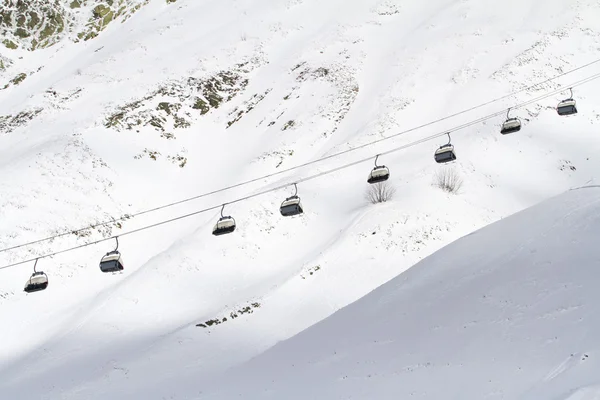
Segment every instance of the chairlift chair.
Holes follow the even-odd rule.
[[[569,99],[561,101],[557,107],[557,113],[562,116],[577,114],[576,101],[573,99]]]
[[[379,156],[378,154],[375,160],[375,166],[369,174],[367,181],[369,184],[373,184],[384,181],[388,180],[390,175],[389,169],[385,166],[377,166],[377,159]]]
[[[109,273],[122,271],[124,269],[124,265],[122,256],[119,252],[115,250],[108,253],[102,257],[100,264],[100,268],[102,272]]]
[[[221,218],[217,222],[214,227],[212,232],[214,236],[218,236],[231,233],[236,230],[236,223],[234,218],[230,216],[223,216],[223,210],[225,206],[224,204],[221,210]]]
[[[293,216],[303,214],[303,208],[301,202],[300,197],[297,196],[297,187],[295,183],[294,185],[296,189],[296,193],[292,196],[285,199],[282,203],[280,207],[280,212],[282,216]]]
[[[117,247],[112,251],[103,256],[99,264],[101,272],[108,273],[118,272],[124,270],[124,265],[123,258],[121,254],[118,250],[118,237],[115,237],[117,243]]]
[[[506,121],[502,124],[501,130],[501,134],[503,134],[503,135],[512,133],[517,132],[521,130],[521,121],[517,118],[510,118],[509,115],[510,112],[510,108],[508,109]]]
[[[40,291],[46,289],[48,285],[48,279],[47,275],[43,272],[34,272],[31,276],[25,285],[24,290],[25,292],[30,293]]]
[[[576,102],[573,98],[573,93],[571,87],[570,89],[571,93],[571,97],[560,102],[557,107],[557,111],[558,115],[565,116],[570,115],[577,114],[578,110],[577,112]]]
[[[454,150],[454,146],[450,143],[451,139],[449,133],[447,133],[450,141],[446,144],[441,146],[436,150],[434,154],[434,158],[437,163],[445,163],[453,161],[457,159],[456,154]]]
[[[31,293],[47,289],[48,283],[48,276],[42,271],[36,272],[37,258],[34,265],[34,272],[31,276],[27,281],[24,287],[24,292]]]
[[[280,211],[282,216],[294,216],[303,213],[303,208],[299,196],[291,196],[282,203],[280,207]]]

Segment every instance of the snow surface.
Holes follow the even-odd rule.
[[[350,1],[180,0],[172,4],[153,0],[122,24],[111,24],[96,39],[75,44],[68,41],[36,52],[0,50],[13,63],[0,77],[5,82],[21,71],[31,73],[21,84],[0,91],[0,117],[38,109],[42,111],[12,130],[0,118],[0,249],[193,196],[314,160],[475,106],[597,59],[600,47],[600,5],[596,1],[512,0],[498,4],[489,0],[380,0]],[[568,92],[512,112],[524,120],[523,131],[505,137],[498,134],[503,117],[452,134],[459,160],[446,168],[433,162],[433,151],[446,141],[443,137],[379,159],[390,168],[397,196],[386,204],[370,205],[363,199],[370,161],[299,185],[305,215],[283,219],[278,212],[279,203],[293,193],[293,187],[227,206],[225,213],[234,216],[239,226],[232,235],[213,237],[210,232],[219,215],[219,209],[119,239],[126,266],[123,274],[101,274],[97,263],[115,244],[108,242],[40,260],[37,268],[49,274],[48,290],[28,295],[21,291],[34,263],[0,270],[0,398],[189,398],[198,395],[224,371],[297,334],[393,278],[453,240],[565,190],[594,182],[600,166],[600,101],[597,81],[575,89],[580,114],[570,117],[557,117],[554,107]],[[124,221],[121,228],[114,226],[0,253],[0,266],[124,232],[298,180],[446,130],[600,72],[599,63],[547,85],[364,149],[238,188]],[[105,127],[106,118],[127,103],[143,98],[168,82],[206,78],[248,61],[248,85],[229,101],[203,115],[191,114],[189,128],[169,128],[175,138],[164,138],[151,124],[128,131]],[[465,181],[459,194],[449,194],[432,185],[435,172],[453,167]],[[178,101],[178,95],[163,94],[143,104],[154,111],[160,101]],[[226,317],[228,321],[205,328],[195,325]],[[188,162],[182,168],[167,157],[185,156]],[[227,127],[239,110],[247,111],[240,120]],[[148,157],[145,150],[161,151],[156,161]]]
[[[354,303],[243,365],[227,372],[200,399],[450,399],[591,400],[600,398],[600,338],[597,333],[600,328],[599,302],[600,258],[596,245],[600,239],[600,187],[594,186],[570,191],[490,225],[448,245]]]

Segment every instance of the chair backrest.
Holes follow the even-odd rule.
[[[438,154],[442,154],[449,153],[453,152],[454,146],[451,144],[446,144],[444,145],[439,147],[436,151],[436,155]]]

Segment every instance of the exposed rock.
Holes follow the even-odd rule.
[[[294,120],[290,120],[286,122],[282,128],[282,131],[284,131],[294,127],[296,123],[295,122]]]
[[[12,85],[13,86],[19,85],[22,81],[26,79],[27,75],[28,74],[23,73],[19,73],[9,81],[10,82],[6,84],[0,89],[6,89]]]
[[[231,311],[229,314],[230,320],[237,319],[240,315],[247,314],[252,314],[256,308],[260,308],[261,304],[257,302],[254,302],[242,308],[235,311]],[[205,328],[210,327],[214,325],[218,325],[228,321],[228,317],[217,317],[198,324],[196,326]]]
[[[26,125],[40,113],[44,110],[41,108],[37,108],[23,111],[15,115],[10,115],[0,116],[0,133],[3,134],[9,133],[13,131],[17,128]]]
[[[75,41],[82,40],[86,41],[95,38],[102,31],[113,21],[119,19],[124,22],[143,6],[149,3],[149,0],[110,0],[98,1],[80,0],[79,5],[85,5],[92,3],[97,5],[92,10],[92,14],[89,18],[84,28],[77,35]]]
[[[270,93],[272,89],[268,89],[262,94],[254,94],[248,101],[244,102],[245,109],[241,109],[237,108],[228,114],[234,118],[227,122],[227,128],[231,127],[235,123],[239,121],[243,116],[253,110],[257,105],[259,103]]]
[[[181,168],[185,167],[185,166],[187,162],[187,157],[182,156],[178,154],[174,156],[168,156],[167,159],[172,162],[172,163],[177,165]]]
[[[0,34],[4,37],[3,44],[10,49],[14,49],[21,47],[29,50],[33,50],[50,46],[58,42],[64,35],[66,24],[66,14],[62,2],[58,0],[51,1],[45,0],[31,0],[27,1],[19,0],[4,0],[0,6]]]
[[[138,129],[142,127],[151,127],[162,135],[166,132],[173,132],[179,129],[185,129],[191,125],[191,121],[200,116],[206,115],[210,110],[219,108],[223,104],[229,102],[248,85],[248,79],[244,77],[253,67],[247,63],[237,65],[229,71],[222,71],[203,79],[192,77],[177,81],[170,82],[160,87],[141,99],[133,101],[122,106],[106,118],[104,124],[108,128],[112,128],[120,131]]]
[[[146,148],[142,153],[135,156],[133,157],[136,159],[140,159],[144,157],[144,156],[148,156],[148,158],[153,159],[151,160],[157,161],[161,153],[155,150],[150,150]]]
[[[9,59],[0,55],[0,72],[2,72],[6,70],[11,64],[12,66],[12,61]]]
[[[51,46],[66,38],[70,38],[75,41],[93,39],[112,22],[117,20],[124,22],[134,13],[149,2],[149,0],[10,0],[4,0],[0,6],[0,33],[3,38],[2,42],[4,46],[10,49],[22,48],[28,50],[34,50]],[[84,21],[83,27],[80,21]]]

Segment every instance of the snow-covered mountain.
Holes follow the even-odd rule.
[[[421,261],[409,270],[323,321],[226,374],[199,398],[208,399],[405,399],[522,399],[591,400],[600,398],[600,339],[597,332],[600,327],[600,317],[597,311],[600,254],[596,251],[600,237],[600,186],[572,190],[466,236]]]
[[[497,3],[476,0],[256,1],[152,0],[148,2],[80,2],[79,9],[68,2],[31,2],[32,8],[19,9],[24,2],[5,2],[2,9],[2,37],[19,45],[0,48],[0,214],[0,250],[65,232],[60,238],[0,252],[0,267],[118,235],[126,266],[124,274],[101,274],[98,259],[114,247],[114,239],[39,260],[37,267],[48,274],[50,283],[46,291],[27,295],[21,289],[33,270],[33,261],[0,270],[0,398],[121,398],[189,398],[203,391],[202,384],[310,326],[373,290],[455,239],[567,189],[594,182],[599,166],[600,79],[574,88],[579,114],[560,118],[554,109],[572,84],[600,73],[598,60],[600,4],[591,0],[569,2],[532,0]],[[435,135],[560,89],[566,90],[510,112],[524,121],[522,131],[502,137],[499,131],[504,115],[452,132],[458,160],[447,167],[434,163],[433,151],[447,140],[442,136],[378,158],[390,168],[395,197],[384,204],[371,204],[363,198],[375,155]],[[219,205],[297,181],[305,215],[283,219],[277,208],[294,190],[293,185],[226,206],[224,213],[234,216],[239,226],[232,235],[213,237],[210,230],[220,215]],[[41,15],[47,5],[69,23],[45,45],[36,45],[45,26],[41,21],[23,37],[16,34],[20,13]],[[114,19],[90,36],[79,37],[100,5],[112,7]],[[439,171],[454,171],[464,182],[458,193],[447,193],[434,185]],[[130,218],[118,218],[250,180],[254,182]],[[359,149],[263,179],[256,179],[354,148]],[[204,212],[132,234],[127,232],[209,208]],[[302,180],[367,157],[365,162],[307,181]],[[372,142],[427,123],[425,127],[367,146]],[[527,90],[521,89],[575,69],[572,73]],[[115,219],[113,223],[81,231],[76,229]],[[477,108],[436,123],[431,122],[473,107]]]

